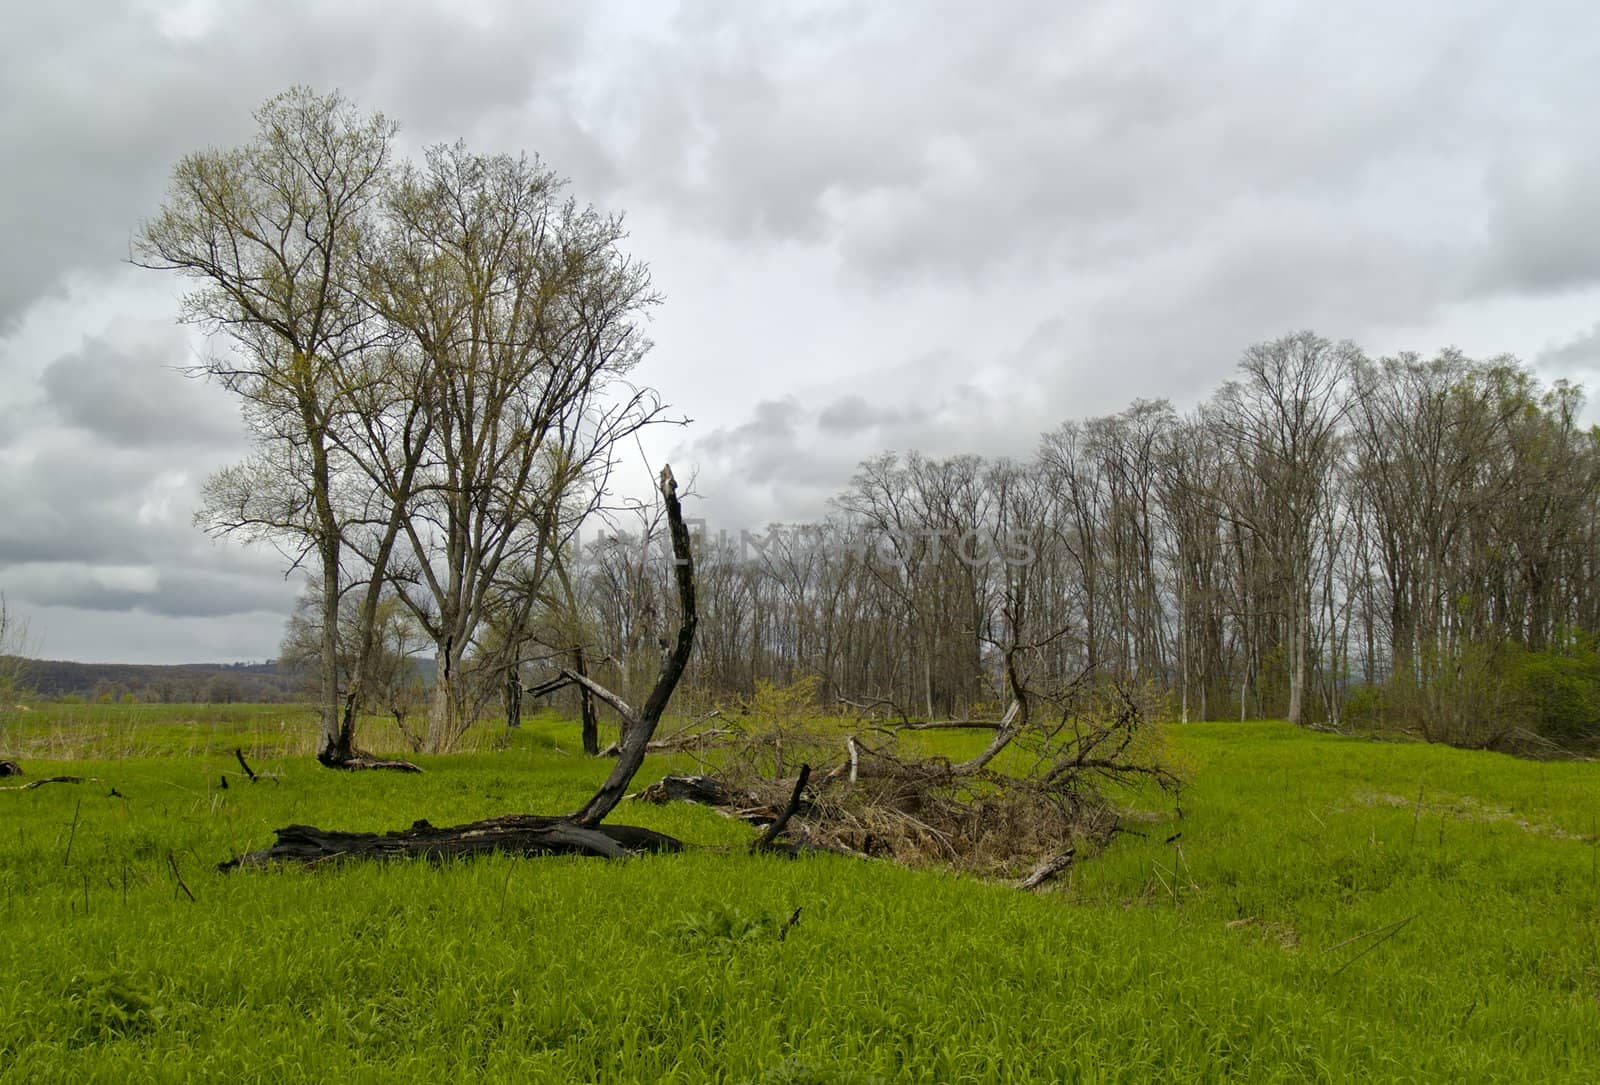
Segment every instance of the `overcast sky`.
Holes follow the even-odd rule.
[[[271,658],[297,588],[276,553],[208,539],[191,521],[203,477],[244,453],[235,405],[177,372],[196,348],[173,321],[178,282],[126,266],[130,232],[158,206],[170,168],[185,151],[248,140],[253,105],[296,82],[343,92],[401,122],[406,152],[459,136],[479,151],[534,151],[570,180],[578,198],[628,215],[631,253],[649,264],[666,301],[653,320],[654,351],[639,373],[694,424],[657,437],[646,451],[698,476],[699,513],[728,528],[818,516],[861,459],[884,448],[1025,455],[1045,428],[1156,396],[1188,409],[1223,381],[1248,343],[1307,327],[1380,353],[1455,345],[1475,356],[1512,352],[1545,374],[1590,381],[1600,369],[1600,12],[1593,4],[657,3],[66,3],[8,8],[0,55],[0,585],[45,657],[160,662]]]

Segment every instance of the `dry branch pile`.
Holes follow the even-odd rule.
[[[1031,889],[1064,870],[1074,856],[1092,855],[1119,830],[1119,816],[1110,792],[1119,786],[1148,783],[1175,795],[1180,781],[1163,763],[1159,731],[1151,720],[1151,707],[1139,690],[1123,685],[1078,681],[1050,697],[1028,692],[993,727],[996,735],[982,753],[966,761],[918,755],[896,736],[868,743],[852,734],[833,742],[845,755],[832,770],[815,773],[785,831],[792,851],[821,850],[887,858],[907,864],[935,864],[989,876],[1025,879]],[[770,737],[755,733],[746,749],[734,748],[720,771],[706,776],[670,776],[638,794],[641,801],[700,801],[757,825],[774,822],[791,796],[792,780],[751,770],[770,759]],[[804,744],[807,760],[818,760],[814,732]]]

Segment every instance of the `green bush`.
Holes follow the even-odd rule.
[[[1533,652],[1517,650],[1507,653],[1506,667],[1517,713],[1525,727],[1542,737],[1558,743],[1584,744],[1600,739],[1600,655],[1592,638],[1573,638],[1558,651]]]
[[[1526,750],[1546,742],[1572,748],[1600,743],[1600,648],[1592,636],[1570,634],[1549,650],[1531,651],[1515,644],[1493,646],[1477,643],[1426,647],[1419,655],[1415,673],[1398,673],[1380,685],[1356,688],[1351,692],[1345,715],[1350,722],[1419,734],[1431,741],[1472,748]]]

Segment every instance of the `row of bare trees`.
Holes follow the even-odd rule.
[[[1097,671],[1165,690],[1184,719],[1279,715],[1301,723],[1339,723],[1351,708],[1402,714],[1437,738],[1494,741],[1493,701],[1472,686],[1510,652],[1563,654],[1600,630],[1600,440],[1579,422],[1581,391],[1561,381],[1548,388],[1510,359],[1475,361],[1455,352],[1370,360],[1354,347],[1303,332],[1249,348],[1234,379],[1187,417],[1162,402],[1141,401],[1118,415],[1061,425],[1028,461],[884,454],[863,464],[826,522],[747,533],[705,532],[699,542],[701,645],[688,682],[708,699],[750,693],[758,682],[818,676],[823,701],[884,705],[926,717],[965,716],[1006,703],[1005,646],[1024,645],[1044,674]],[[636,535],[592,541],[576,564],[587,643],[612,681],[644,680],[670,589],[659,554]]]

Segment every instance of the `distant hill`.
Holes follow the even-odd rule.
[[[276,661],[252,663],[161,665],[84,663],[67,661],[35,660],[27,662],[26,681],[41,697],[51,699],[75,694],[91,701],[105,697],[119,699],[128,694],[147,702],[266,703],[292,702],[306,700],[307,692],[302,675],[280,668]]]

